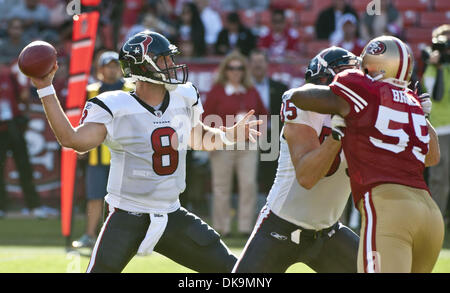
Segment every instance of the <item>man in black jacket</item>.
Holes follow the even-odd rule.
[[[226,27],[222,29],[218,36],[215,47],[216,51],[216,54],[223,55],[227,54],[234,49],[238,49],[243,55],[248,56],[251,50],[253,50],[256,46],[256,39],[252,32],[241,23],[239,16],[236,12],[232,12],[227,15]]]
[[[271,121],[268,121],[267,141],[272,145],[276,144],[278,148],[279,140],[272,141],[272,132],[277,132],[273,136],[278,138],[282,124],[279,119],[283,93],[289,88],[285,85],[268,77],[268,58],[264,51],[254,50],[250,53],[249,60],[249,64],[255,88],[257,89],[266,108],[270,115],[276,115],[279,125],[278,129],[271,129]],[[259,173],[260,191],[267,194],[269,192],[276,174],[278,152],[276,152],[276,157],[268,161],[261,159],[260,162]],[[262,150],[263,153],[268,153],[269,151]]]
[[[354,9],[348,4],[346,0],[334,0],[332,6],[321,11],[315,25],[315,29],[317,38],[323,40],[328,40],[330,36],[337,28],[337,24],[339,24],[339,18],[345,14],[349,13],[353,14],[358,21],[358,16]]]

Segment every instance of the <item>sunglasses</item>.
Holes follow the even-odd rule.
[[[243,66],[226,66],[226,70],[233,71],[238,71],[236,70],[242,71],[246,68]]]

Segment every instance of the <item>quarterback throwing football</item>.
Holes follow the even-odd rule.
[[[103,143],[111,150],[111,163],[106,196],[109,212],[94,247],[87,272],[121,272],[135,254],[146,254],[156,251],[178,263],[199,272],[230,272],[236,259],[221,240],[218,234],[203,221],[180,206],[179,195],[185,188],[185,164],[186,144],[195,149],[213,149],[218,145],[235,143],[237,137],[254,141],[260,133],[250,127],[262,124],[260,120],[249,121],[252,111],[231,128],[214,129],[204,126],[199,119],[203,111],[198,92],[194,86],[187,81],[187,65],[175,65],[173,57],[179,51],[163,35],[149,31],[144,31],[133,36],[123,45],[119,57],[124,76],[136,79],[136,91],[131,93],[120,91],[105,92],[90,100],[86,104],[79,127],[73,128],[61,108],[51,86],[52,80],[58,66],[45,78],[32,80],[37,88],[50,124],[61,145],[81,152],[85,152]],[[209,134],[210,140],[203,140],[204,134]]]

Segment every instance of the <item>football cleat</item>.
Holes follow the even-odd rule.
[[[72,242],[72,247],[77,248],[93,248],[95,245],[96,239],[85,234],[81,238],[77,240]]]
[[[414,65],[413,55],[411,49],[402,41],[396,37],[388,36],[381,36],[370,41],[366,46],[361,54],[362,64],[362,68],[366,73],[376,80],[381,80],[403,88],[407,87],[410,81]]]

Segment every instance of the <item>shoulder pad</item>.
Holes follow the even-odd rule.
[[[190,82],[186,82],[185,84],[181,84],[177,86],[177,88],[173,91],[170,93],[181,96],[186,100],[188,105],[192,106],[197,103],[197,102],[199,98],[199,93],[196,87]]]

